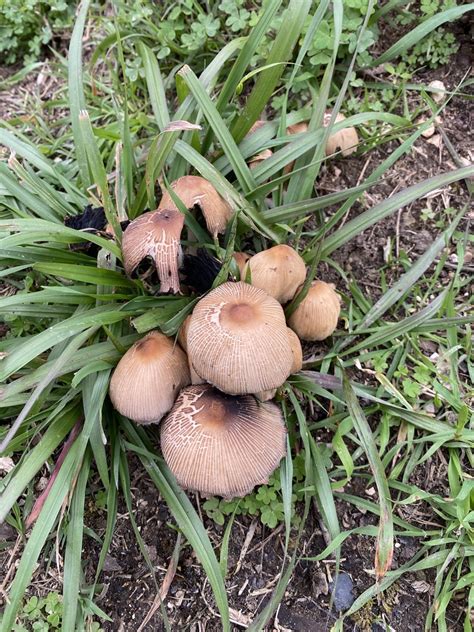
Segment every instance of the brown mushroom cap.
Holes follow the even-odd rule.
[[[327,156],[335,153],[340,149],[343,156],[348,156],[357,150],[357,145],[359,140],[357,132],[354,127],[347,127],[330,135],[327,141],[325,151]],[[324,114],[324,126],[330,125],[331,111]],[[341,113],[337,113],[335,120],[336,123],[343,121],[346,117]]]
[[[244,252],[234,252],[233,257],[237,264],[238,270],[239,268],[240,276],[241,280],[244,280],[244,273],[245,265],[247,262],[251,257],[252,256]]]
[[[229,396],[208,385],[186,387],[182,390],[172,410],[161,424],[161,448],[166,462],[182,488],[198,491],[205,495],[217,495],[229,498],[245,496],[257,485],[267,483],[270,475],[276,468],[286,452],[286,431],[279,408],[272,403],[260,404],[251,396]]]
[[[195,370],[200,376],[226,393],[235,394],[254,393],[279,387],[289,376],[293,362],[293,357],[286,329],[285,315],[280,304],[262,290],[242,282],[227,282],[214,289],[196,305],[190,322],[187,339],[189,358]]]
[[[323,340],[333,333],[336,328],[340,312],[340,300],[338,295],[335,291],[333,284],[329,284],[322,281],[314,281],[310,287],[306,297],[304,298],[290,317],[288,321],[289,325],[301,339],[310,341]]]
[[[191,318],[191,314],[186,317],[186,318],[183,322],[178,332],[178,341],[182,348],[187,354],[187,338],[189,326]],[[191,380],[191,384],[201,384],[206,382],[197,374],[188,357],[188,362]]]
[[[196,176],[183,176],[172,183],[171,186],[174,192],[183,203],[186,208],[190,209],[196,205],[200,207],[208,229],[212,236],[216,238],[218,233],[224,233],[227,225],[232,215],[232,210],[230,206],[218,193],[212,184],[202,177]],[[165,190],[158,208],[170,208],[178,210],[169,192]]]
[[[109,392],[111,400],[115,408],[123,415],[137,422],[146,424],[158,422],[171,408],[180,389],[190,384],[190,376],[186,354],[173,341],[157,331],[152,331],[138,341],[126,352],[117,365],[111,379]]]
[[[300,340],[295,332],[287,326],[287,332],[293,356],[293,364],[291,368],[291,374],[299,372],[302,368],[303,360],[303,354]],[[277,388],[255,393],[255,397],[261,402],[265,402],[274,398],[277,392]]]
[[[293,354],[293,364],[291,370],[291,374],[297,373],[302,369],[303,361],[303,353],[301,344],[300,340],[298,336],[292,329],[288,327],[287,331],[290,342],[291,349]]]
[[[150,256],[154,259],[160,282],[160,292],[164,293],[169,292],[180,293],[178,270],[182,251],[181,250],[180,238],[184,223],[184,215],[176,210],[163,209],[145,213],[130,223],[123,234],[122,247],[125,271],[129,277],[133,271],[146,256]]]
[[[294,249],[286,245],[278,245],[258,253],[250,258],[244,270],[243,279],[249,266],[251,273],[251,284],[264,290],[271,296],[283,304],[287,302],[293,298],[298,287],[304,282],[306,275],[306,269],[304,261]]]

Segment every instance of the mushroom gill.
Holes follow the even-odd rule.
[[[147,256],[151,256],[154,260],[160,281],[160,293],[170,292],[180,293],[179,278],[179,268],[182,251],[180,242],[180,238],[184,223],[184,215],[177,210],[169,209],[162,209],[145,213],[130,223],[123,234],[122,247],[125,271],[129,277],[139,263]]]

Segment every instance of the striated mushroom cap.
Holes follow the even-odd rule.
[[[288,335],[293,356],[293,364],[291,368],[291,374],[297,373],[302,369],[303,361],[303,353],[301,344],[300,340],[298,336],[291,328],[287,327],[287,331]]]
[[[171,187],[176,195],[180,198],[186,208],[190,209],[196,205],[200,207],[202,212],[208,229],[211,235],[216,238],[218,233],[224,233],[227,225],[232,215],[232,210],[230,206],[218,193],[212,184],[202,177],[196,176],[183,176],[172,183]],[[158,208],[170,208],[178,210],[168,191],[165,190]]]
[[[289,376],[293,362],[293,357],[286,329],[285,315],[280,304],[260,289],[242,282],[227,282],[214,289],[196,305],[192,315],[187,337],[189,359],[197,374],[226,393],[235,394],[255,393],[279,387]]]
[[[150,256],[154,259],[160,282],[160,292],[164,293],[169,292],[176,293],[180,291],[178,270],[182,253],[181,249],[180,238],[184,223],[184,215],[177,210],[163,209],[145,213],[131,222],[123,233],[122,248],[126,273],[129,277],[133,271],[146,256]]]
[[[186,354],[173,341],[157,331],[152,331],[138,341],[126,352],[117,365],[111,379],[109,391],[111,400],[115,408],[123,415],[137,422],[146,424],[158,422],[171,408],[180,389],[191,383]]]
[[[270,475],[276,468],[286,452],[286,431],[279,408],[272,403],[260,404],[251,396],[229,396],[208,385],[189,386],[182,390],[172,410],[161,424],[161,447],[165,461],[181,486],[186,489],[197,491],[205,495],[217,495],[229,498],[245,496],[257,485],[267,483]]]
[[[288,324],[301,339],[309,341],[315,341],[324,339],[331,335],[336,328],[340,312],[340,300],[338,295],[335,291],[333,284],[329,284],[322,281],[314,281],[309,289],[307,295],[301,302],[288,320]]]
[[[300,340],[295,332],[287,326],[287,332],[293,356],[293,364],[291,368],[290,374],[297,373],[302,369],[303,361],[303,354]],[[276,396],[277,388],[255,393],[255,396],[259,401],[264,402],[272,399]]]
[[[299,254],[292,248],[286,245],[278,245],[258,253],[250,258],[245,269],[242,278],[245,278],[248,266],[251,272],[251,284],[264,290],[271,296],[283,304],[287,302],[293,298],[298,287],[304,282],[306,275],[305,263]]]
[[[348,156],[357,150],[357,145],[359,140],[357,132],[354,127],[348,127],[330,135],[327,141],[325,151],[327,156],[335,153],[340,149],[343,156]],[[324,125],[326,126],[330,124],[331,112],[326,112],[324,116]],[[336,123],[345,120],[346,117],[342,114],[338,113],[335,119]]]
[[[187,338],[189,326],[191,319],[191,315],[188,315],[182,324],[178,332],[178,341],[182,348],[187,354]],[[201,384],[206,382],[197,374],[188,357],[188,362],[191,380],[191,384]]]

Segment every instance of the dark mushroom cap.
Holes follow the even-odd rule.
[[[259,404],[253,396],[229,396],[206,384],[188,387],[182,390],[172,410],[161,424],[161,448],[166,462],[182,487],[208,495],[217,495],[229,498],[244,496],[257,485],[267,483],[270,475],[276,468],[286,452],[286,431],[279,408],[271,403]]]

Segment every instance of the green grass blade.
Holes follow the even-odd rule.
[[[69,514],[69,521],[67,529],[63,577],[63,608],[62,631],[67,632],[74,632],[76,628],[76,619],[79,602],[78,597],[80,590],[82,570],[81,566],[84,523],[84,505],[90,467],[90,459],[87,454],[82,464],[72,498]]]
[[[91,183],[87,160],[87,149],[79,125],[79,117],[81,110],[85,109],[85,103],[83,83],[82,41],[90,0],[82,0],[79,6],[71,37],[68,58],[68,77],[69,103],[71,115],[71,123],[74,140],[76,157],[83,186],[85,188],[89,187]]]
[[[321,257],[327,257],[335,250],[367,228],[415,200],[421,198],[433,190],[474,175],[474,166],[470,165],[461,169],[457,169],[437,176],[432,177],[413,185],[385,200],[351,220],[340,229],[325,240],[321,250]]]
[[[0,495],[0,523],[4,521],[14,504],[30,482],[43,466],[46,461],[61,443],[77,421],[80,413],[79,408],[75,406],[56,417],[49,426],[39,442],[28,453],[28,458],[21,461],[16,467],[6,487]]]
[[[375,562],[376,576],[378,580],[382,579],[390,568],[392,561],[394,546],[392,508],[390,492],[383,465],[376,446],[372,432],[355,394],[344,372],[343,375],[343,386],[346,403],[359,439],[366,453],[378,492],[380,509],[380,517],[376,549]]]
[[[11,632],[14,628],[14,622],[26,589],[30,583],[38,559],[42,549],[52,530],[63,503],[69,491],[77,461],[80,456],[79,441],[76,440],[66,457],[62,465],[47,497],[43,508],[27,541],[14,579],[10,588],[9,597],[0,628],[1,632]]]
[[[235,173],[243,191],[245,193],[251,190],[255,187],[255,182],[248,166],[243,159],[238,147],[217,109],[204,89],[196,76],[188,66],[184,66],[177,74],[183,78],[191,93],[195,98],[227,157]]]
[[[243,110],[232,126],[231,132],[237,144],[241,141],[248,132],[253,124],[259,117],[262,111],[267,104],[285,68],[285,64],[289,59],[300,35],[311,6],[311,0],[291,0],[283,16],[282,25],[276,37],[268,57],[264,62],[268,67],[258,78]]]
[[[152,50],[142,42],[138,42],[138,49],[143,62],[146,80],[150,101],[158,127],[162,132],[170,120],[165,90],[158,61]]]
[[[370,63],[367,67],[376,67],[400,56],[404,51],[418,43],[432,31],[446,22],[454,20],[458,18],[465,13],[474,10],[474,3],[462,5],[442,11],[425,20],[411,31],[402,37],[384,53]]]

